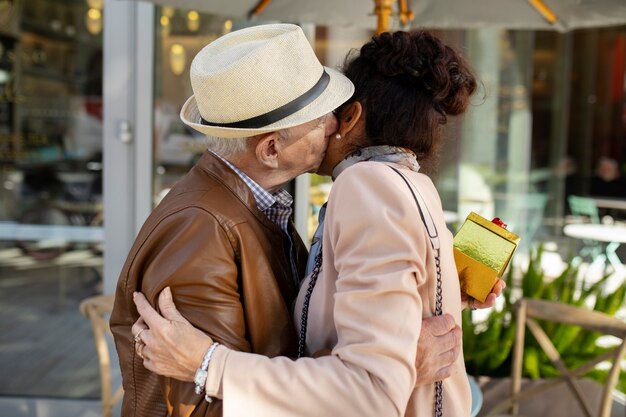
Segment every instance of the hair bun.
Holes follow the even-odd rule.
[[[476,89],[476,80],[471,70],[458,53],[429,32],[420,31],[406,32],[384,33],[374,37],[372,41],[363,46],[360,52],[362,58],[369,61],[379,73],[388,77],[397,77],[399,81],[426,92],[431,96],[434,103],[444,114],[455,115],[462,113],[466,108],[470,97]]]

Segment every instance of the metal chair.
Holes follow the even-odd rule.
[[[524,298],[517,302],[517,319],[516,337],[513,355],[512,384],[512,396],[494,407],[489,414],[503,416],[502,412],[510,411],[512,416],[518,416],[520,400],[524,400],[559,384],[566,383],[584,413],[588,417],[609,417],[612,405],[612,393],[618,379],[621,368],[621,362],[626,353],[626,323],[614,317],[602,313],[551,301]],[[578,326],[584,329],[600,332],[605,335],[611,335],[621,339],[621,344],[615,348],[592,359],[572,370],[568,369],[561,360],[558,352],[540,325],[538,320],[555,323],[560,323]],[[560,377],[547,379],[529,388],[522,389],[522,374],[524,351],[524,340],[527,326],[543,351],[553,363],[560,373]],[[597,414],[593,413],[586,400],[580,387],[577,382],[577,378],[594,368],[598,363],[611,360],[613,362],[603,389],[603,393]]]
[[[117,388],[113,392],[113,387],[111,371],[111,356],[109,350],[108,338],[112,339],[112,334],[109,327],[108,319],[113,307],[114,295],[100,295],[85,299],[81,303],[79,307],[82,314],[90,319],[98,356],[101,384],[102,406],[102,417],[112,417],[113,407],[123,398],[123,389],[120,383],[116,384]]]
[[[579,219],[579,222],[590,222],[596,224],[600,224],[598,209],[595,202],[592,198],[573,195],[568,196],[568,201],[571,213]],[[601,243],[589,240],[583,240],[583,247],[580,252],[581,257],[589,255],[592,260],[594,260],[600,256],[603,252]]]
[[[595,202],[592,198],[573,195],[568,196],[568,201],[572,214],[576,216],[581,216],[589,219],[591,223],[599,224],[600,220],[599,216],[598,209]]]

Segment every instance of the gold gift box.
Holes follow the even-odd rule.
[[[499,278],[503,275],[520,240],[519,236],[473,212],[471,212],[454,238],[454,255],[462,291],[476,299],[484,302]]]

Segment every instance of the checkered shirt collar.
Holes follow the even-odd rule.
[[[232,169],[252,191],[257,204],[258,209],[267,214],[267,211],[276,204],[280,207],[291,210],[293,198],[288,192],[283,189],[280,189],[273,194],[267,191],[243,172],[231,163],[218,154],[210,150],[209,150]],[[268,216],[273,221],[278,223],[273,216]]]

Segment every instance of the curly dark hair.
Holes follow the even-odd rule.
[[[447,117],[461,114],[467,109],[471,95],[477,90],[477,84],[474,74],[462,56],[431,33],[423,31],[384,33],[374,37],[355,54],[349,54],[344,65],[344,74],[355,84],[355,94],[345,105],[358,101],[362,104],[366,116],[365,124],[367,145],[388,145],[405,147],[414,151],[420,161],[430,159],[441,136],[441,128],[447,121]]]

